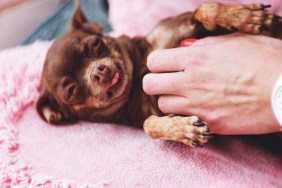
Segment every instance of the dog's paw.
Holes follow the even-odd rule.
[[[271,12],[265,9],[270,7],[270,5],[256,4],[251,4],[249,5],[243,5],[239,6],[237,10],[236,9],[232,11],[232,15],[234,19],[233,18],[230,24],[229,24],[227,28],[231,30],[237,30],[249,33],[258,34],[264,31],[269,31],[271,27],[274,22],[278,22],[281,18],[280,16],[275,15]]]
[[[145,122],[143,127],[146,133],[153,138],[156,139],[173,140],[171,141],[181,142],[192,147],[202,147],[204,143],[208,142],[209,139],[212,138],[213,134],[209,132],[208,128],[205,122],[200,121],[198,117],[196,116],[185,117],[169,115],[170,116],[159,117],[151,115]]]
[[[266,9],[272,6],[268,5],[260,4],[238,5],[234,4],[210,3],[204,3],[195,13],[195,18],[203,24],[205,28],[209,30],[213,30],[220,26],[230,30],[234,30],[254,34],[258,34],[264,31],[268,31],[271,27],[274,22],[278,22],[282,17],[275,15],[271,12]]]

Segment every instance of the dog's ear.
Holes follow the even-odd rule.
[[[73,15],[71,19],[71,21],[69,27],[69,31],[72,32],[78,30],[82,30],[89,33],[94,34],[102,34],[103,27],[102,26],[102,25],[96,23],[92,23],[87,20],[82,11],[80,5],[80,1],[78,0],[74,0],[75,6],[75,10]]]
[[[42,93],[37,99],[35,102],[35,106],[38,113],[42,119],[51,124],[62,124],[68,122],[70,122],[70,120],[68,120],[68,116],[65,114],[67,113],[60,110],[58,105],[52,99],[52,98],[45,93]]]

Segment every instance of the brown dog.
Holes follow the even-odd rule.
[[[137,37],[131,38],[124,36],[117,38],[101,35],[102,27],[95,23],[89,23],[83,15],[78,2],[71,22],[69,32],[54,42],[48,52],[43,70],[42,83],[42,92],[36,103],[37,111],[44,120],[52,124],[68,123],[79,120],[84,120],[96,122],[110,122],[142,126],[143,122],[151,115],[163,115],[157,107],[157,96],[147,96],[142,89],[142,77],[149,72],[146,66],[146,59],[151,50],[178,47],[181,40],[188,38],[202,38],[207,36],[224,34],[237,31],[255,34],[263,33],[270,36],[282,38],[280,17],[274,15],[265,9],[269,7],[261,4],[237,5],[214,3],[205,3],[194,12],[188,12],[175,17],[163,20],[145,37]],[[200,122],[197,118],[193,117],[188,120],[180,116],[171,118],[173,123],[183,121],[185,125],[175,125],[176,130],[181,128],[182,133],[174,133],[179,135],[170,135],[166,136],[148,129],[147,133],[157,137],[179,141],[192,146],[197,146],[206,142],[209,137],[209,133],[205,123]],[[155,124],[157,128],[160,123],[154,120],[150,124]]]

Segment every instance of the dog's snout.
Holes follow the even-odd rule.
[[[99,64],[94,66],[90,75],[90,78],[92,82],[101,84],[105,83],[110,80],[110,69],[105,65]]]

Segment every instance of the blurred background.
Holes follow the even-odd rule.
[[[73,0],[0,0],[0,50],[18,45],[28,44],[40,39],[43,40],[51,40],[61,35],[66,32],[69,21],[74,9],[74,5]],[[108,5],[107,0],[81,0],[81,6],[86,16],[90,21],[94,21],[104,25],[104,32],[106,33],[111,30],[108,20]]]

